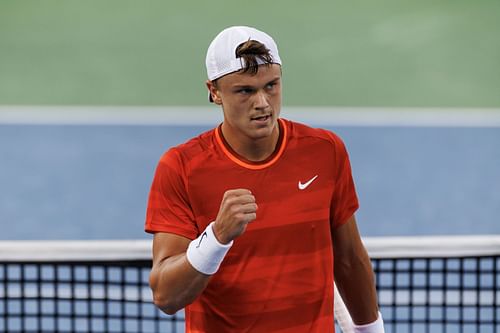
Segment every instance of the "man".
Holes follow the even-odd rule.
[[[153,247],[153,266],[150,279],[155,304],[169,315],[186,308],[186,332],[319,332],[333,332],[333,276],[353,319],[357,332],[383,333],[382,320],[378,311],[371,264],[357,230],[354,214],[358,207],[348,156],[342,140],[333,133],[279,118],[281,106],[281,61],[275,41],[265,33],[249,27],[231,27],[221,32],[210,44],[206,58],[209,99],[223,108],[224,120],[220,126],[169,150],[160,160],[150,192],[145,230],[154,234]]]

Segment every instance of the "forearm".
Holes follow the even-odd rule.
[[[360,325],[370,323],[376,320],[378,316],[378,311],[377,296],[374,281],[374,277],[370,259],[364,247],[360,244],[354,249],[350,255],[344,255],[335,259],[335,281],[341,295],[349,311],[354,323]]]

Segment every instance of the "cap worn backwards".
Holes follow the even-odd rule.
[[[243,58],[236,58],[236,49],[243,43],[249,40],[255,40],[265,45],[269,50],[273,63],[281,65],[281,60],[279,56],[278,49],[276,44],[272,37],[265,33],[254,28],[245,26],[234,26],[225,29],[216,36],[209,46],[206,57],[206,67],[209,80],[215,80],[223,76],[243,69],[245,65]],[[257,59],[259,64],[263,64],[263,60]]]

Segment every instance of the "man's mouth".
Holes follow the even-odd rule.
[[[253,117],[250,119],[254,121],[264,122],[271,118],[271,115],[261,115],[263,116]]]

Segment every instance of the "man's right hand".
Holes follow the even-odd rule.
[[[215,223],[213,225],[214,233],[218,241],[223,244],[227,244],[245,232],[248,223],[256,219],[257,204],[255,198],[248,189],[235,189],[225,191],[221,204]]]

